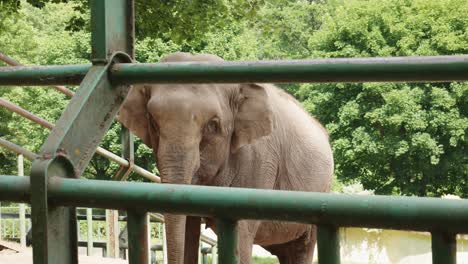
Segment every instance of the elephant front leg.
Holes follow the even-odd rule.
[[[200,238],[200,230],[201,218],[199,217],[187,216],[186,221],[185,243],[184,258],[184,264],[198,264],[198,254]]]
[[[239,221],[238,236],[238,248],[240,264],[252,264],[252,250],[254,242],[255,237],[260,223],[259,221],[243,220]]]

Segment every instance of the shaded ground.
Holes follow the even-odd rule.
[[[0,264],[32,264],[32,252],[31,248],[23,248],[17,244],[8,242],[0,241]],[[104,258],[97,256],[91,256],[79,255],[79,263],[82,264],[125,264],[129,263],[125,260],[120,259]]]

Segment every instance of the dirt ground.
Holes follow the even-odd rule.
[[[0,244],[0,264],[32,264],[32,252],[31,248],[23,248],[16,244],[10,243],[6,244],[2,241]],[[96,256],[91,256],[79,255],[79,263],[82,264],[127,264],[128,261],[120,259],[104,258]]]

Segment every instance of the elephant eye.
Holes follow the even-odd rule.
[[[214,134],[219,132],[220,131],[220,127],[219,120],[218,118],[213,118],[215,119],[211,119],[206,125],[204,129],[204,132],[207,133]]]

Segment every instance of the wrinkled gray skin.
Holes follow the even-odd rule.
[[[163,183],[242,187],[268,189],[319,192],[329,192],[333,167],[333,157],[326,132],[320,124],[303,110],[295,99],[272,85],[254,84],[186,84],[181,84],[133,86],[120,112],[119,119],[147,145],[153,149]],[[279,258],[281,264],[288,263],[300,264],[311,263],[316,237],[316,226],[293,223],[243,220],[239,224],[239,254],[241,263],[251,263],[252,244],[259,244]],[[200,229],[200,218],[165,214],[169,264],[196,263]],[[207,54],[194,56],[186,53],[175,53],[165,57],[162,62],[201,61],[223,61],[219,57]],[[208,225],[216,231],[216,227],[209,218]]]

